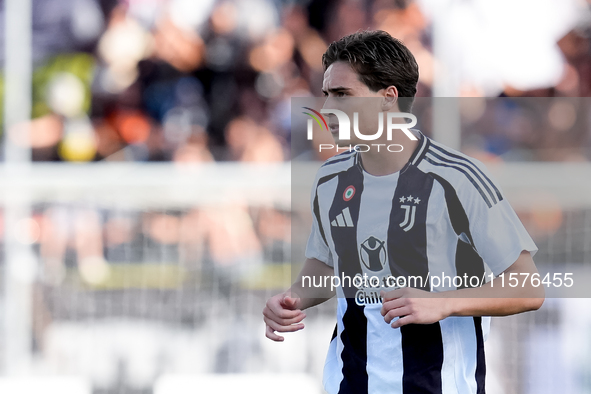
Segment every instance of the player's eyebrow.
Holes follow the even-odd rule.
[[[326,89],[322,89],[322,93],[325,95],[328,95],[328,93],[334,93],[332,94],[339,93],[346,93],[350,91],[351,91],[351,89],[346,87],[340,86],[338,87],[331,88],[324,90]]]

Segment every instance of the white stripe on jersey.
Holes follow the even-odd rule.
[[[337,332],[337,336],[330,343],[326,357],[323,373],[323,381],[322,383],[324,388],[327,393],[338,393],[338,389],[342,378],[342,374],[334,373],[334,371],[342,371],[342,360],[340,360],[340,355],[341,351],[337,350],[338,343],[340,343],[342,349],[342,344],[340,340],[340,332]]]
[[[381,304],[376,304],[366,305],[364,312],[367,319],[367,364],[366,368],[368,375],[368,393],[392,394],[403,393],[403,356],[401,340],[402,338],[400,329],[393,329],[390,325],[386,323],[380,313]]]
[[[477,362],[476,356],[477,352],[476,334],[473,317],[457,317],[453,316],[446,318],[454,321],[455,328],[454,333],[456,336],[455,344],[456,350],[455,368],[456,384],[459,393],[477,393],[477,383],[475,377]]]
[[[381,303],[366,305],[364,311],[367,321],[367,357],[368,393],[402,393],[402,351],[400,330],[391,328],[384,320],[380,313]],[[378,177],[364,173],[363,182],[363,192],[361,199],[357,228],[358,252],[361,258],[363,252],[361,248],[364,241],[373,237],[379,240],[388,240],[388,233],[389,221],[383,219],[390,217],[392,206],[392,197],[396,189],[399,173]],[[383,267],[380,271],[371,271],[363,264],[361,265],[363,273],[369,276],[387,277],[391,275],[388,254],[386,252]]]
[[[372,236],[381,241],[388,240],[388,235],[389,221],[383,219],[390,217],[392,206],[392,197],[395,191],[399,174],[395,173],[387,176],[378,177],[365,173],[363,179],[363,191],[359,211],[359,216],[356,228],[358,244],[357,247],[360,258],[362,261],[362,244]],[[364,274],[377,276],[392,275],[389,264],[388,253],[385,253],[385,259],[382,264],[383,268],[381,271],[371,271],[363,263],[361,266]]]
[[[323,373],[323,386],[326,392],[330,394],[337,394],[339,391],[340,384],[343,378],[342,370],[343,368],[343,362],[341,356],[344,346],[341,339],[341,335],[344,329],[343,323],[341,319],[338,319],[337,324],[337,335],[330,344],[325,363]],[[343,316],[347,307],[346,299],[339,297],[337,300],[337,316]]]
[[[424,135],[420,142],[420,146],[418,150],[416,155],[411,164],[414,165],[415,165],[421,156],[426,146],[428,141],[426,137]],[[421,134],[423,134],[419,132],[419,136]]]
[[[443,346],[444,348],[444,358],[441,371],[442,387],[442,394],[462,394],[464,391],[458,391],[457,384],[455,377],[455,372],[456,364],[462,355],[458,354],[459,350],[456,343],[459,339],[457,336],[455,320],[450,317],[441,321],[440,322]],[[476,392],[475,390],[473,391],[465,391],[468,393]]]

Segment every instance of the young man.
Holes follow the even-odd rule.
[[[431,140],[417,130],[410,137],[399,130],[389,134],[385,132],[367,149],[347,151],[326,161],[318,172],[312,193],[313,228],[306,249],[306,261],[298,279],[289,290],[268,300],[263,311],[267,337],[277,342],[284,339],[275,332],[293,332],[303,328],[304,310],[333,297],[330,286],[320,289],[314,288],[302,278],[334,275],[343,278],[377,277],[375,283],[343,281],[337,289],[337,323],[326,360],[323,383],[327,393],[484,393],[485,378],[484,339],[488,330],[489,316],[502,316],[538,309],[544,300],[544,288],[533,286],[531,280],[522,280],[517,287],[503,286],[499,277],[487,283],[467,283],[466,278],[504,275],[525,278],[538,273],[531,257],[537,248],[503,195],[480,162]],[[368,135],[380,129],[378,113],[410,111],[418,79],[418,68],[413,56],[402,43],[381,31],[367,31],[353,34],[331,44],[323,57],[325,108],[358,115],[358,129]],[[337,145],[369,144],[359,133],[351,133],[351,140],[339,141],[339,127],[334,116],[329,116],[329,127]],[[393,152],[382,147],[393,144],[402,146]],[[404,278],[406,284],[388,279]],[[451,277],[465,280],[452,283]]]

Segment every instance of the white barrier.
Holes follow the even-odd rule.
[[[155,382],[154,389],[154,394],[192,394],[201,393],[234,394],[239,393],[274,394],[278,393],[285,394],[319,394],[323,392],[320,382],[309,375],[303,374],[205,374],[192,376],[174,375],[164,375]]]
[[[48,394],[91,394],[92,390],[91,383],[87,380],[81,377],[38,376],[30,377],[0,377],[0,392],[14,394],[37,394],[41,393]]]

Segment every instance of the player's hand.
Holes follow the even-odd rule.
[[[275,332],[292,332],[304,329],[304,324],[300,322],[306,317],[305,313],[301,310],[301,299],[294,295],[290,296],[287,292],[272,297],[268,300],[263,311],[264,319],[266,326],[266,337],[274,341],[283,341],[284,337],[276,334]]]
[[[391,324],[391,328],[397,328],[411,323],[418,324],[430,324],[441,320],[449,316],[448,309],[448,299],[435,296],[429,292],[413,288],[403,288],[387,292],[381,291],[382,303],[381,313],[386,323]],[[394,322],[393,320],[398,317]]]

